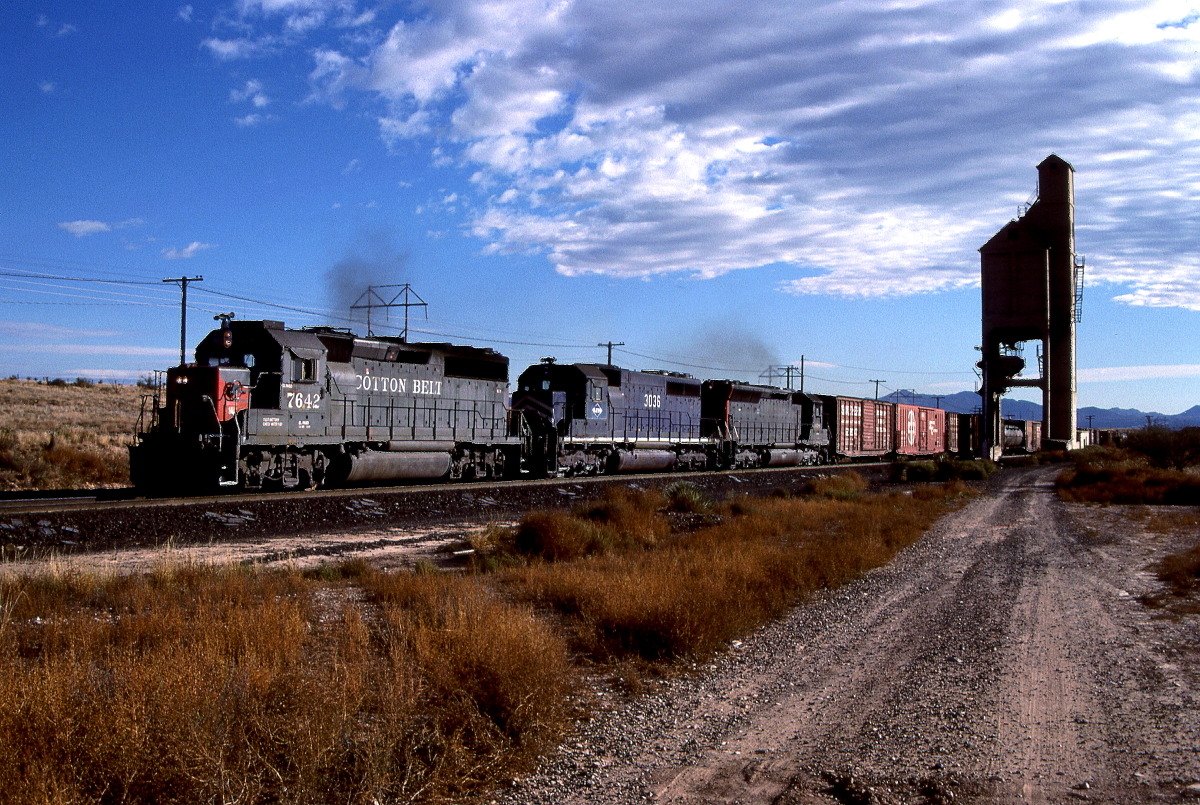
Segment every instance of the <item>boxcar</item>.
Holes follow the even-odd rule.
[[[895,405],[889,402],[837,396],[822,396],[827,422],[832,422],[832,437],[833,451],[836,455],[853,459],[887,456],[895,451]]]
[[[945,427],[946,414],[945,410],[907,404],[896,404],[896,454],[902,456],[936,456],[946,452]]]

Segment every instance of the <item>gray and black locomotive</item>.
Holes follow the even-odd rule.
[[[561,365],[549,360],[528,368],[519,378],[512,409],[521,414],[533,440],[535,462],[559,474],[597,474],[607,472],[722,469],[823,463],[828,457],[829,435],[822,422],[822,407],[815,397],[796,392],[729,381],[701,381],[687,375],[669,372],[633,371],[608,365],[586,364]]]
[[[550,358],[523,371],[509,403],[509,359],[490,349],[439,343],[410,343],[394,337],[359,337],[346,330],[327,327],[288,329],[276,321],[232,321],[227,318],[197,346],[194,363],[167,370],[164,386],[140,419],[136,444],[129,449],[133,484],[146,491],[197,490],[218,487],[285,489],[422,479],[497,479],[673,470],[716,470],[828,463],[836,460],[967,452],[970,438],[959,439],[958,415],[919,406],[819,395],[728,380],[704,380],[673,372],[633,371],[605,364],[558,364]]]
[[[249,488],[305,488],[401,479],[516,477],[521,467],[523,438],[510,421],[508,402],[508,358],[489,349],[437,343],[406,343],[396,338],[360,338],[345,330],[322,327],[289,330],[277,321],[227,321],[198,344],[195,363],[168,370],[163,394],[157,397],[129,453],[133,485],[146,489],[198,489],[216,486]]]

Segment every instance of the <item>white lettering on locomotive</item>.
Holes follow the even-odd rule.
[[[644,395],[644,404],[646,408],[661,408],[662,396],[659,394],[648,393]]]
[[[417,379],[413,378],[412,391],[413,395],[441,395],[441,391],[442,381],[437,381]]]
[[[322,396],[319,390],[311,393],[293,392],[287,392],[287,409],[311,410],[319,408]]]
[[[408,379],[384,376],[372,376],[368,374],[356,375],[356,390],[361,390],[369,392],[398,393],[407,393]]]

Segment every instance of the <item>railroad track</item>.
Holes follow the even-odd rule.
[[[532,479],[499,482],[494,481],[431,483],[412,483],[394,486],[356,487],[320,490],[209,494],[188,496],[144,498],[133,487],[84,490],[30,490],[0,492],[0,514],[34,513],[105,508],[109,509],[239,503],[243,504],[323,497],[356,497],[431,491],[459,491],[483,488],[508,488],[519,489],[523,487],[601,484],[616,482],[638,483],[647,479],[686,480],[712,475],[747,476],[766,474],[794,473],[801,475],[843,472],[849,470],[876,471],[889,464],[882,463],[732,470],[721,473],[697,472],[630,474]]]
[[[198,544],[250,538],[270,540],[280,537],[374,528],[382,524],[431,525],[474,519],[514,519],[536,509],[559,508],[601,496],[607,487],[662,488],[683,479],[713,498],[742,494],[765,495],[779,488],[798,491],[807,476],[853,469],[874,480],[886,479],[888,464],[850,466],[758,469],[716,473],[702,472],[543,479],[511,482],[471,482],[289,492],[211,495],[176,498],[129,498],[133,490],[94,490],[21,496],[10,494],[0,499],[0,553],[42,548],[72,552],[106,550],[160,544]]]

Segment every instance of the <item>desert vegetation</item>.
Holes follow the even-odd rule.
[[[543,749],[562,734],[571,680],[564,643],[527,609],[506,603],[476,579],[410,574],[382,577],[361,566],[345,569],[339,581],[321,581],[290,570],[256,570],[229,566],[163,568],[144,577],[94,577],[70,572],[5,581],[0,588],[3,618],[0,622],[0,801],[19,803],[300,803],[446,800],[494,779]]]
[[[573,648],[596,661],[631,659],[661,661],[704,656],[775,617],[814,590],[841,584],[888,560],[913,541],[953,502],[970,494],[962,483],[920,488],[911,494],[867,494],[864,479],[851,472],[812,481],[801,496],[782,491],[767,498],[711,502],[684,483],[667,488],[666,492],[615,490],[603,499],[566,512],[530,514],[516,529],[491,530],[477,547],[477,566],[496,570],[495,579],[518,600],[558,613]],[[674,518],[682,527],[672,528],[671,514],[686,513],[686,519]]]
[[[988,460],[968,460],[941,459],[934,461],[915,461],[901,460],[893,464],[892,476],[894,481],[903,482],[919,482],[965,480],[985,480],[997,471],[997,465]]]
[[[885,494],[870,493],[862,479],[851,474],[821,479],[799,495],[785,489],[768,498],[713,501],[684,483],[660,493],[625,488],[566,512],[532,512],[515,528],[493,528],[475,538],[475,563],[463,573],[440,572],[427,562],[405,572],[383,573],[359,560],[308,571],[231,566],[164,565],[147,574],[98,576],[59,567],[33,574],[0,576],[0,801],[75,803],[462,801],[527,766],[565,736],[579,708],[582,677],[635,666],[640,677],[680,671],[779,614],[815,589],[840,584],[888,560],[970,492],[959,482]]]
[[[69,382],[59,379],[44,382],[10,379],[0,381],[0,489],[31,489],[121,486],[128,484],[128,459],[126,447],[131,439],[144,388],[94,383],[85,379]]]
[[[1173,431],[1158,426],[1131,433],[1122,448],[1090,447],[1072,454],[1073,466],[1063,471],[1056,481],[1059,493],[1065,500],[1102,503],[1200,505],[1200,428],[1191,427]]]

